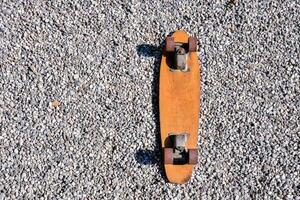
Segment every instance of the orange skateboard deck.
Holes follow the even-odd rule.
[[[200,106],[200,70],[197,53],[197,39],[193,37],[189,37],[187,33],[181,30],[177,30],[171,37],[167,37],[166,42],[166,46],[162,56],[160,70],[159,93],[160,126],[161,136],[161,141],[164,159],[164,166],[167,179],[172,183],[184,183],[188,182],[192,175],[194,165],[198,162],[198,130]]]

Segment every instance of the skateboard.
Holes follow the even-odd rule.
[[[197,53],[197,39],[188,35],[185,31],[177,30],[171,36],[166,38],[166,45],[161,60],[159,84],[159,106],[161,142],[162,146],[165,172],[167,179],[172,183],[184,183],[188,182],[192,175],[194,165],[198,163],[198,129],[200,105],[200,70]]]

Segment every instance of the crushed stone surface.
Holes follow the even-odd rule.
[[[185,0],[171,1],[119,1],[113,0],[93,1],[11,1],[3,0],[0,5],[0,199],[200,199],[300,199],[300,162],[299,158],[300,116],[299,15],[299,1],[288,0],[284,1],[191,1]],[[189,183],[182,185],[169,184],[164,177],[159,146],[158,86],[160,58],[163,50],[164,38],[177,29],[182,29],[197,37],[199,44],[199,59],[201,63],[201,114],[199,118],[199,162]],[[59,109],[54,109],[49,106],[55,99],[59,104]]]

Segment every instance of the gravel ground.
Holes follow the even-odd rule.
[[[300,199],[300,167],[299,163],[300,101],[299,34],[300,8],[299,1],[240,1],[236,0],[211,2],[195,1],[144,1],[132,0],[127,3],[120,1],[4,1],[0,1],[0,42],[1,46],[0,89],[0,199],[176,199]],[[164,37],[180,27],[199,39],[201,67],[202,103],[199,132],[199,164],[195,167],[194,176],[188,184],[178,185],[167,183],[164,177],[159,146],[158,83],[160,59]]]

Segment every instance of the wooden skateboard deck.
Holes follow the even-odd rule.
[[[184,71],[174,69],[174,53],[167,52],[167,46],[162,55],[160,70],[159,95],[160,125],[162,149],[173,148],[172,138],[181,134],[185,134],[187,138],[185,145],[186,149],[194,149],[196,152],[196,160],[198,157],[197,145],[198,141],[198,129],[200,105],[200,70],[197,53],[196,51],[186,53],[186,65],[188,69]],[[167,179],[172,183],[185,183],[191,178],[194,164],[186,163],[167,163],[165,153],[164,155],[164,166]],[[171,36],[175,44],[180,43],[184,45],[189,45],[189,35],[185,32],[181,30],[178,30]]]

